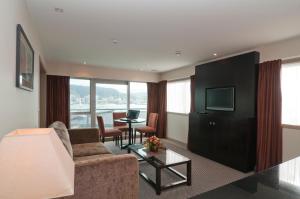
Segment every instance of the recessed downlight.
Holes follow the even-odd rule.
[[[55,7],[54,10],[56,13],[64,13],[64,9],[57,7]]]
[[[176,56],[181,56],[182,52],[181,54],[181,51],[177,51],[175,52]]]
[[[217,54],[218,53],[213,53],[213,57],[214,55],[216,58]]]
[[[119,40],[115,39],[114,40],[113,38],[112,43],[115,45],[119,43]]]

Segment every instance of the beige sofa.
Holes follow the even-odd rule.
[[[139,171],[137,158],[131,154],[115,155],[110,152],[99,139],[98,129],[90,129],[76,129],[68,130],[73,151],[73,157],[75,164],[75,176],[74,195],[62,198],[69,199],[135,199],[139,197],[139,176],[138,171]]]

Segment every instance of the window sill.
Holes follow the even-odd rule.
[[[300,130],[300,126],[298,125],[292,125],[286,124],[282,124],[283,129],[284,128],[291,129],[295,129]]]
[[[188,116],[189,114],[190,113],[185,113],[171,112],[167,112],[168,114],[179,115]]]

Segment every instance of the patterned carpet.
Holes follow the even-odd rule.
[[[168,199],[166,198],[179,199],[188,198],[196,195],[216,188],[247,176],[251,174],[251,173],[246,174],[233,169],[208,159],[202,157],[187,150],[185,145],[171,140],[163,139],[164,145],[168,148],[191,159],[192,161],[192,186],[188,186],[184,185],[173,188],[162,192],[161,195],[156,195],[155,190],[146,182],[140,176],[140,198],[143,199]],[[144,172],[153,180],[155,180],[155,172],[154,168],[146,163],[140,163],[140,169]],[[162,183],[167,183],[178,179],[175,175],[167,171],[162,171]],[[115,146],[114,142],[106,142],[105,145],[115,154],[127,153],[127,150],[120,150],[120,148]],[[173,168],[185,174],[186,174],[186,169],[185,165],[180,165]]]

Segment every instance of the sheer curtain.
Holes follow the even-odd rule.
[[[183,80],[168,82],[167,85],[167,111],[170,112],[180,113],[184,113],[186,114],[190,112],[191,98],[191,89],[190,85],[191,81],[190,79],[185,79],[187,80]]]
[[[282,81],[281,85],[282,89],[282,122],[283,124],[294,125],[300,125],[300,62],[296,63],[284,64],[282,68]]]

